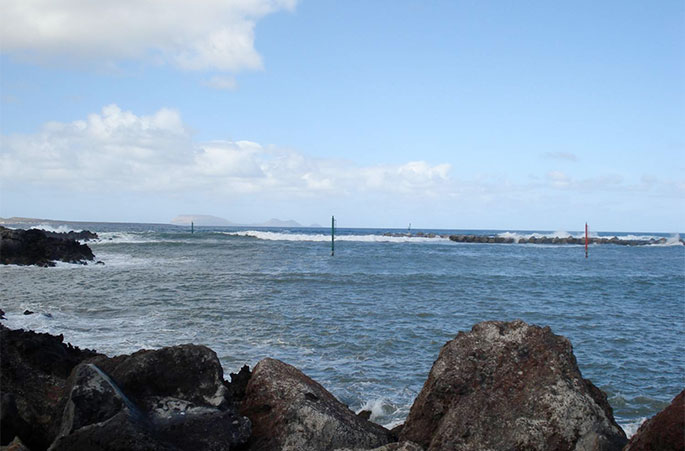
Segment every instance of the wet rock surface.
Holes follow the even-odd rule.
[[[54,266],[56,261],[84,264],[95,259],[92,251],[86,244],[82,244],[65,234],[61,234],[33,229],[26,230],[18,229],[10,229],[0,226],[0,263],[5,264],[48,266]],[[87,232],[78,232],[82,234]]]
[[[242,404],[241,413],[251,419],[253,426],[253,435],[249,443],[249,450],[334,450],[340,448],[362,448],[369,449],[382,446],[392,441],[391,433],[384,428],[359,417],[320,385],[292,366],[277,360],[268,358],[259,362],[255,367],[246,389],[246,395]]]
[[[479,323],[444,346],[404,424],[391,431],[366,420],[367,411],[358,416],[326,390],[295,367],[273,359],[264,359],[251,371],[246,365],[227,382],[216,354],[205,346],[187,344],[111,357],[63,344],[63,337],[8,329],[0,324],[0,353],[2,400],[0,420],[2,446],[24,446],[32,450],[358,450],[392,451],[449,450],[620,450],[628,440],[614,420],[604,393],[580,375],[569,341],[544,328],[517,321]],[[683,449],[684,392],[666,410],[644,424],[625,449]]]
[[[476,324],[468,334],[461,332],[443,347],[422,390],[413,405],[399,439],[416,442],[429,450],[453,449],[458,450],[505,449],[556,450],[620,450],[627,441],[622,430],[615,422],[609,405],[603,392],[581,376],[569,341],[552,333],[549,328],[528,325],[521,321],[508,322],[487,322]]]
[[[643,423],[624,449],[626,451],[685,450],[685,389],[674,398],[669,406],[659,413]]]
[[[63,342],[63,337],[23,330],[12,330],[0,324],[0,385],[2,392],[2,417],[0,423],[1,431],[0,444],[7,445],[16,435],[31,449],[46,449],[57,434],[56,426],[60,421],[62,408],[61,403],[69,374],[76,365],[85,360],[99,355],[93,351],[77,348]]]
[[[216,354],[207,347],[188,344],[154,350],[145,350],[112,358],[99,357],[77,367],[70,378],[70,393],[64,409],[59,437],[52,446],[51,450],[90,449],[125,450],[129,449],[182,450],[229,450],[247,442],[251,432],[251,425],[248,419],[240,415],[227,397],[229,390],[223,378],[223,373]]]
[[[206,405],[216,407],[227,405],[230,401],[229,389],[224,383],[222,367],[215,352],[205,346],[188,344],[153,350],[142,350],[132,354],[94,360],[94,363],[110,376],[117,385],[135,402],[146,404],[147,397],[172,397],[189,401],[198,405]]]

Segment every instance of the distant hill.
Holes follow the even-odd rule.
[[[198,226],[236,226],[237,224],[231,222],[223,218],[209,215],[180,215],[171,220],[171,224],[189,226],[191,225],[191,222]]]
[[[264,227],[290,227],[297,228],[302,227],[302,225],[293,220],[287,220],[285,221],[273,218],[262,224],[252,224],[253,226]]]
[[[275,218],[273,218],[263,223],[247,224],[234,223],[223,218],[209,215],[180,215],[171,220],[171,224],[188,226],[192,223],[197,226],[232,226],[255,227],[287,227],[298,228],[304,226],[293,220],[282,220]]]

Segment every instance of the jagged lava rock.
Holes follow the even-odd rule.
[[[129,355],[124,355],[97,360],[93,362],[106,372],[125,393],[135,402],[144,404],[146,397],[172,397],[189,401],[199,405],[220,407],[230,402],[229,390],[224,382],[221,364],[215,352],[206,346],[190,344],[185,344],[153,350],[141,350]]]
[[[424,451],[423,447],[415,443],[411,442],[395,442],[397,443],[392,443],[379,447],[371,449],[363,448],[341,448],[334,451]]]
[[[320,451],[342,448],[375,448],[393,441],[390,432],[384,428],[359,417],[320,385],[294,367],[278,360],[267,358],[257,364],[248,383],[241,410],[253,423],[253,435],[249,443],[249,449],[255,451],[275,450]]]
[[[83,264],[94,259],[92,251],[88,246],[73,239],[63,237],[47,236],[44,231],[35,229],[23,230],[19,229],[13,230],[0,226],[0,263],[7,264],[49,266],[54,266],[54,261]]]
[[[234,449],[248,441],[251,431],[251,425],[248,419],[239,415],[227,396],[229,391],[223,379],[223,373],[216,354],[208,347],[188,344],[153,350],[144,350],[112,358],[100,357],[76,368],[70,378],[70,394],[64,410],[60,436],[51,447],[53,451],[74,449],[122,451],[130,449],[179,450],[201,450],[220,451]]]
[[[521,321],[507,322],[492,321],[476,324],[469,333],[461,332],[443,347],[431,370],[428,378],[411,409],[399,439],[416,442],[429,450],[492,450],[515,449],[538,450],[620,450],[627,440],[623,431],[616,423],[604,393],[581,376],[569,341],[563,337],[554,335],[548,327],[531,326]]]
[[[630,440],[624,451],[672,451],[685,450],[685,390],[683,390],[672,400],[671,404],[662,411],[642,424],[636,433]]]
[[[3,410],[16,411],[16,415],[2,415],[0,426],[2,431],[1,444],[6,445],[17,435],[31,449],[46,449],[57,434],[55,426],[59,421],[62,411],[61,402],[68,377],[73,368],[84,360],[99,355],[93,351],[80,349],[63,343],[63,336],[54,336],[44,333],[36,333],[32,331],[12,330],[0,324],[0,385],[2,392]]]
[[[81,364],[75,368],[68,382],[68,398],[65,404],[59,435],[50,447],[48,451],[64,451],[77,449],[85,451],[94,450],[124,450],[151,449],[159,450],[174,449],[170,446],[156,441],[150,433],[144,414],[134,405],[125,396],[102,371],[92,364]]]

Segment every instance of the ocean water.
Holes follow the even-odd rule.
[[[583,246],[561,245],[455,243],[443,238],[387,237],[382,234],[399,230],[339,229],[332,258],[329,229],[284,229],[196,228],[194,235],[184,227],[140,224],[91,224],[83,227],[100,233],[99,241],[87,243],[104,265],[59,264],[53,268],[0,266],[0,307],[7,312],[5,326],[64,334],[66,341],[112,355],[190,342],[208,345],[217,352],[227,375],[268,356],[294,364],[355,410],[371,409],[372,420],[389,427],[403,422],[443,344],[482,320],[520,320],[547,327],[570,339],[582,374],[607,393],[617,419],[630,436],[644,419],[664,408],[685,386],[685,247],[674,236],[642,233],[616,234],[621,238],[665,236],[667,245],[640,246],[592,245],[585,260]],[[422,232],[565,236],[567,232],[465,231],[426,231]],[[22,315],[26,308],[37,314]]]

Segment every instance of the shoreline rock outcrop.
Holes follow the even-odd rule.
[[[554,335],[548,327],[530,326],[521,321],[505,322],[492,321],[476,324],[469,333],[461,332],[443,347],[430,372],[428,379],[413,405],[400,435],[400,439],[418,443],[428,450],[458,449],[463,450],[496,449],[561,450],[620,450],[627,441],[624,432],[614,419],[612,411],[603,392],[581,376],[569,341],[563,337]]]
[[[390,431],[355,414],[319,384],[294,367],[278,360],[267,358],[257,364],[247,385],[245,396],[240,411],[252,420],[254,432],[248,448],[253,451],[320,451],[351,447],[365,449],[377,448],[394,441]]]
[[[580,375],[569,341],[545,328],[521,322],[481,322],[444,345],[404,425],[390,431],[351,411],[319,384],[291,365],[269,358],[260,361],[251,372],[246,365],[226,382],[217,354],[206,346],[186,344],[110,357],[63,343],[63,337],[0,327],[0,383],[3,391],[0,413],[0,445],[20,444],[30,450],[149,450],[153,451],[212,450],[319,450],[392,451],[510,449],[569,450],[620,450],[628,439],[616,423],[604,393]],[[676,440],[683,437],[683,392],[674,400],[673,405],[644,425],[625,450],[660,449],[665,430]]]
[[[57,433],[57,425],[62,414],[62,402],[67,380],[73,368],[83,361],[98,355],[95,351],[74,347],[63,342],[63,336],[58,336],[30,331],[13,330],[0,324],[0,386],[2,390],[2,418],[0,422],[0,432],[1,444],[5,444],[17,436],[32,450],[46,449],[54,439]]]
[[[28,265],[34,265],[46,267],[55,266],[55,261],[83,264],[94,260],[94,255],[91,249],[85,244],[80,243],[75,239],[96,239],[97,235],[87,231],[62,233],[51,232],[35,229],[24,230],[20,229],[10,229],[0,226],[0,263],[5,264]]]

